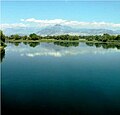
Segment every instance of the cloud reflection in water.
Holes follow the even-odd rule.
[[[69,56],[80,55],[84,55],[89,53],[90,54],[100,54],[113,53],[117,52],[120,53],[120,50],[119,50],[116,48],[103,49],[102,47],[97,48],[94,46],[88,46],[84,43],[80,43],[79,46],[75,47],[73,46],[69,47],[65,47],[57,45],[55,45],[52,43],[39,43],[41,44],[35,47],[34,48],[27,45],[21,44],[18,46],[17,47],[13,45],[9,45],[6,49],[6,51],[17,52],[21,55],[20,56],[36,57],[37,56],[51,56],[56,57]]]

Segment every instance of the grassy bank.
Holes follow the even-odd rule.
[[[33,40],[24,40],[20,39],[22,40],[6,40],[9,42],[58,42],[56,41],[61,42],[86,42],[88,41],[84,39],[78,40],[61,40],[51,39],[47,39]]]
[[[109,43],[120,44],[120,41],[112,41],[114,40],[105,42],[101,41],[93,40],[94,41],[89,41],[85,39],[73,40],[61,40],[51,39],[47,39],[33,40],[21,40],[23,39],[17,40],[9,40],[11,39],[7,40],[7,42],[49,42],[47,43],[52,42],[81,42],[94,43]]]

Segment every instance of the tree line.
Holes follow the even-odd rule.
[[[5,43],[6,36],[5,36],[1,30],[0,31],[0,45],[4,47],[6,46]]]
[[[64,35],[50,36],[41,36],[34,33],[31,34],[27,36],[28,35],[21,36],[17,34],[12,35],[8,36],[5,36],[1,30],[0,32],[1,40],[4,44],[5,39],[8,40],[42,40],[40,39],[53,40],[51,39],[56,40],[79,40],[81,39],[89,41],[97,41],[106,42],[119,41],[120,43],[120,35],[110,35],[106,33],[102,35],[94,35],[84,36],[78,35],[80,36],[74,35]]]
[[[5,51],[4,47],[6,46],[5,43],[5,36],[1,30],[0,33],[0,64],[5,56]]]

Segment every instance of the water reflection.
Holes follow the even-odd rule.
[[[5,49],[0,49],[0,60],[1,64],[2,62],[5,57]]]
[[[120,44],[112,43],[94,43],[90,42],[89,44],[87,41],[86,45],[91,46],[96,46],[96,48],[103,47],[104,49],[115,48],[120,49]]]
[[[18,114],[23,115],[23,114],[30,115],[120,115],[120,91],[119,93],[120,85],[120,70],[119,72],[120,64],[120,49],[114,48],[104,49],[101,44],[96,44],[96,46],[93,44],[79,43],[79,44],[75,43],[74,45],[71,43],[62,43],[62,47],[60,43],[34,43],[23,43],[7,44],[6,51],[6,58],[2,66],[2,70],[3,74],[2,79],[2,113],[5,115],[13,114],[18,115]],[[74,48],[75,44],[79,45]]]
[[[32,42],[26,43],[28,42],[23,42],[26,46],[27,44],[31,47],[35,47],[41,44],[39,43],[41,42]]]
[[[114,48],[120,49],[120,43],[100,43],[86,42],[86,45],[91,46],[95,46],[97,48],[101,47],[105,49]],[[79,46],[79,43],[81,42],[75,42],[77,41],[73,42],[65,42],[57,41],[52,43],[54,43],[54,45],[57,45],[65,47],[69,47],[74,46],[75,47]],[[24,45],[29,45],[31,47],[35,47],[41,44],[39,43],[41,42],[23,42]],[[22,42],[8,42],[14,44],[16,46],[20,46],[18,45]]]
[[[55,45],[60,45],[61,46],[68,47],[72,46],[77,47],[79,44],[79,42],[54,42]]]
[[[9,51],[14,52],[18,52],[20,56],[26,56],[30,57],[41,56],[52,56],[56,57],[69,56],[81,55],[90,54],[102,54],[111,53],[120,52],[116,46],[113,47],[115,48],[107,48],[112,45],[104,44],[100,44],[96,43],[96,44],[91,43],[87,43],[71,42],[62,42],[46,43],[42,43],[36,42],[28,43],[24,42],[26,43],[16,43],[19,44],[17,49],[15,44],[15,46],[11,45],[7,45],[9,46],[5,49],[9,52]]]

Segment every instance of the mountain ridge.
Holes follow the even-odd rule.
[[[23,28],[25,27],[15,28],[8,28],[2,31],[8,36],[14,34],[24,35],[28,35],[32,33],[36,33],[37,35],[46,36],[61,35],[67,35],[65,34],[74,35],[87,35],[85,36],[90,35],[101,35],[105,33],[107,33],[111,35],[116,35],[120,34],[120,30],[103,29],[94,29],[90,28],[92,29],[86,28],[74,28],[72,27],[59,24],[55,24],[57,25],[50,26],[44,27],[46,28],[35,27],[31,27]]]
[[[61,35],[65,34],[76,35],[98,35],[106,33],[111,34],[120,34],[120,30],[116,30],[116,31],[108,29],[94,29],[80,28],[73,28],[68,26],[58,25],[54,25],[54,26],[43,28],[45,29],[42,29],[36,33],[36,34],[44,36],[51,35]]]

